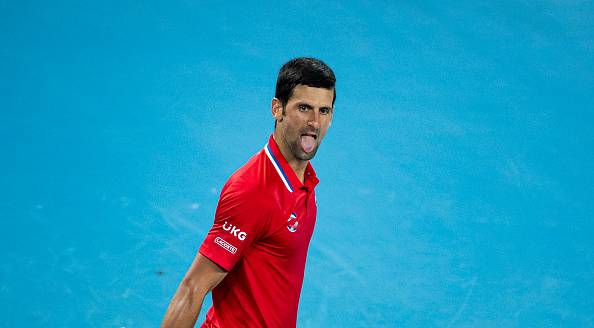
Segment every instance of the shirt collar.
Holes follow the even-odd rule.
[[[264,148],[266,154],[271,161],[277,172],[287,188],[291,192],[302,187],[311,188],[315,187],[319,181],[316,176],[316,174],[310,162],[308,162],[305,172],[305,186],[299,179],[282,154],[272,135],[271,135],[268,143]]]

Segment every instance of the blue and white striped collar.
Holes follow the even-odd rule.
[[[293,187],[290,182],[288,177],[282,167],[281,164],[274,154],[271,148],[269,142],[264,148],[265,151],[268,157],[271,161],[273,165],[278,173],[280,177],[289,191],[292,192],[294,191]],[[293,172],[288,172],[293,174],[295,173]],[[279,155],[282,157],[282,154]]]

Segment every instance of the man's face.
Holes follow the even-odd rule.
[[[281,151],[289,163],[292,161],[308,161],[314,157],[321,142],[326,134],[331,122],[334,108],[332,104],[334,94],[334,90],[298,85],[294,89],[293,94],[283,110],[277,100],[277,109],[276,113],[273,99],[273,114],[277,121],[277,126],[275,132],[275,139]]]

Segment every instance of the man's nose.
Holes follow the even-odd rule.
[[[319,126],[319,111],[317,110],[312,110],[311,112],[313,113],[308,124],[317,129]]]

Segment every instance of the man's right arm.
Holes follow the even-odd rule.
[[[191,266],[182,281],[169,305],[160,328],[171,327],[185,327],[192,328],[195,324],[200,312],[205,296],[221,282],[227,274],[227,271],[203,255],[198,253]]]

